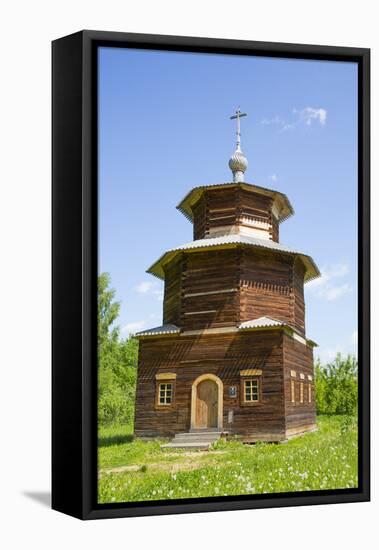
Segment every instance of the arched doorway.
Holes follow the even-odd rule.
[[[223,425],[223,386],[222,382],[217,376],[210,374],[205,374],[198,377],[194,382],[192,386],[191,411],[191,429],[214,429],[221,430]]]

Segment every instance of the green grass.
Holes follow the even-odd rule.
[[[238,442],[219,440],[209,452],[188,452],[177,450],[163,451],[160,446],[164,440],[145,442],[132,440],[131,427],[118,426],[99,428],[99,481],[98,492],[99,502],[103,503],[235,495],[350,488],[357,486],[357,424],[354,418],[340,416],[318,417],[319,430],[294,439],[284,444],[266,444],[244,445]]]

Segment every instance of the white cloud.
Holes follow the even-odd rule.
[[[349,273],[349,268],[348,264],[342,263],[333,264],[327,265],[321,268],[321,277],[313,280],[308,283],[308,288],[312,288],[317,287],[324,286],[332,280],[336,278],[343,277]]]
[[[284,119],[283,119],[277,115],[276,116],[270,119],[268,119],[266,118],[261,120],[261,124],[266,125],[279,125],[281,126],[285,124],[286,123]]]
[[[281,131],[283,131],[283,132],[293,128],[296,126],[296,123],[285,123],[282,128]]]
[[[142,281],[142,282],[138,284],[135,288],[135,290],[139,293],[149,295],[154,295],[160,302],[163,298],[164,293],[160,284],[155,281],[151,282],[152,281]]]
[[[146,322],[142,320],[140,321],[136,321],[128,323],[124,326],[122,327],[121,331],[124,333],[131,332],[133,333],[139,330],[141,330],[146,326]]]
[[[352,290],[352,286],[346,282],[340,284],[336,284],[335,279],[344,278],[349,272],[349,266],[346,264],[341,263],[337,264],[332,264],[321,269],[321,277],[310,282],[307,286],[307,290],[315,291],[316,295],[329,301],[333,301],[351,292]]]
[[[325,297],[327,301],[333,301],[351,292],[352,288],[350,284],[346,283],[343,284],[339,286],[330,286],[327,288],[323,289],[321,295]]]
[[[276,174],[271,174],[273,175],[269,176],[269,180],[270,180],[275,183],[276,182],[278,181],[278,178]]]
[[[293,113],[299,116],[300,120],[302,120],[306,125],[310,126],[314,120],[322,126],[326,125],[327,113],[326,109],[320,108],[307,107],[301,110],[293,109]]]
[[[152,288],[154,286],[152,282],[148,281],[142,281],[140,284],[135,287],[135,290],[140,293],[142,293],[144,294],[149,292]]]
[[[325,108],[306,107],[302,109],[294,108],[289,116],[285,118],[278,115],[271,118],[265,118],[261,120],[261,125],[274,125],[278,127],[280,132],[283,132],[292,129],[301,124],[304,124],[310,126],[314,123],[318,124],[321,126],[325,126],[327,118],[327,112]]]

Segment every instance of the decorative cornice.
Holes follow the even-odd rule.
[[[263,371],[260,369],[245,369],[240,371],[240,376],[261,376]]]
[[[175,380],[177,376],[177,374],[175,373],[160,373],[155,375],[156,380]]]

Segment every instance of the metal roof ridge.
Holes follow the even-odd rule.
[[[258,192],[268,193],[271,195],[275,195],[279,196],[287,202],[288,210],[290,212],[279,221],[283,222],[295,213],[294,209],[287,195],[280,191],[273,189],[268,188],[257,184],[246,182],[222,182],[224,183],[219,183],[204,185],[197,186],[192,188],[183,198],[176,207],[188,220],[193,221],[193,219],[191,215],[185,207],[186,202],[192,194],[199,195],[205,190],[219,187],[236,186],[251,188],[252,190],[254,189]]]
[[[305,253],[294,250],[274,241],[241,235],[235,234],[237,235],[230,235],[200,239],[192,241],[168,250],[159,257],[157,261],[152,264],[146,271],[160,278],[163,278],[152,271],[152,269],[164,259],[164,257],[181,251],[190,250],[220,246],[231,244],[243,244],[265,248],[269,250],[280,252],[287,254],[294,254],[300,256],[304,262],[309,262],[314,272],[313,276],[305,279],[305,283],[320,276],[320,272],[312,257]]]
[[[250,323],[252,322],[266,320],[266,319],[280,324],[285,324],[285,322],[274,318],[268,315],[264,315],[257,318],[251,319],[252,320],[242,322],[241,324]]]
[[[135,333],[135,336],[154,335],[179,333],[181,329],[175,325],[173,324],[164,324],[159,326],[148,329]]]

